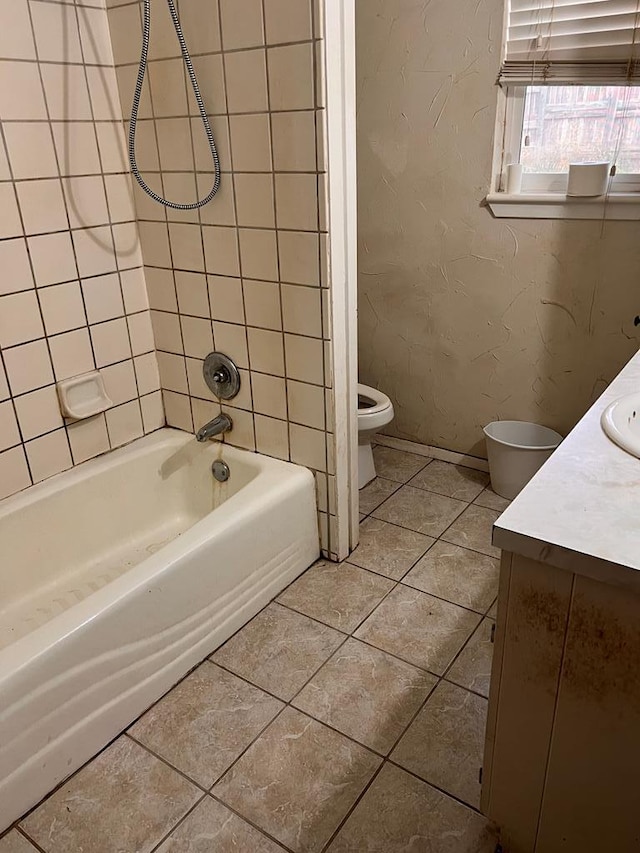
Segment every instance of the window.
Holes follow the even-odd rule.
[[[502,110],[499,120],[493,191],[487,199],[496,215],[508,215],[503,200],[500,214],[491,202],[504,190],[507,164],[520,163],[523,168],[522,197],[508,196],[514,204],[541,205],[533,215],[595,217],[602,216],[603,201],[566,199],[567,173],[571,162],[608,161],[614,165],[606,204],[610,218],[640,218],[640,0],[518,0],[507,0],[507,21],[503,63],[500,76]],[[559,206],[555,213],[550,210],[554,203]],[[523,217],[526,212],[509,214]]]

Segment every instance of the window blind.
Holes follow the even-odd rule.
[[[499,78],[501,84],[618,85],[626,83],[640,85],[640,0],[507,0],[507,29],[504,59]]]

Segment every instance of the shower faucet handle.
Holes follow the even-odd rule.
[[[206,356],[203,365],[203,375],[207,385],[214,395],[221,399],[228,400],[236,396],[240,392],[241,379],[239,371],[234,362],[223,353],[213,352]]]

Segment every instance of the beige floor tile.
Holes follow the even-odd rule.
[[[400,487],[399,483],[381,477],[377,477],[359,491],[359,505],[361,513],[368,514],[378,506]]]
[[[373,453],[376,472],[378,476],[400,483],[405,483],[431,462],[431,458],[383,446],[378,445],[373,447]]]
[[[296,710],[288,707],[267,729],[214,788],[214,794],[256,825],[298,853],[314,853],[321,850],[355,801],[379,765],[380,759],[364,748]]]
[[[493,620],[485,618],[476,630],[448,672],[446,678],[450,681],[488,697],[490,682],[493,651],[494,645],[491,640],[493,624]]]
[[[442,536],[445,541],[478,551],[493,557],[499,557],[501,552],[491,544],[492,528],[500,513],[475,505],[470,505],[455,522]]]
[[[246,853],[282,853],[283,848],[266,837],[260,832],[232,812],[222,804],[208,796],[203,800],[158,849],[156,853]]]
[[[403,579],[403,583],[465,607],[485,613],[497,595],[499,564],[497,559],[439,540]]]
[[[16,830],[12,830],[0,840],[0,853],[37,853],[36,848],[31,844]]]
[[[386,763],[328,849],[328,853],[494,853],[498,839],[496,831],[485,818],[399,768]]]
[[[490,480],[486,473],[462,466],[455,465],[435,459],[429,466],[418,473],[411,481],[412,486],[428,490],[443,495],[465,501],[471,501],[480,494]]]
[[[124,736],[117,740],[54,793],[24,821],[23,825],[28,835],[49,853],[70,853],[74,851],[85,853],[119,853],[131,851],[146,853],[152,850],[201,796],[201,791],[145,749]]]
[[[489,485],[475,498],[474,503],[481,506],[501,512],[505,510],[510,505],[511,501],[500,496],[495,493]]]
[[[440,536],[465,509],[467,504],[458,500],[409,486],[403,486],[400,490],[393,494],[379,507],[373,511],[374,517],[435,537]]]
[[[391,759],[431,783],[475,807],[479,806],[480,794],[479,771],[482,764],[486,718],[487,701],[471,692],[443,681],[436,688],[393,752]]]
[[[487,615],[491,618],[495,620],[497,617],[497,600],[496,600],[491,607],[488,612]]]
[[[326,561],[319,561],[302,575],[277,598],[279,602],[311,617],[347,633],[353,631],[358,625],[376,606],[395,584],[390,580],[347,563],[338,564]]]
[[[481,617],[469,611],[411,588],[399,584],[387,597],[355,633],[357,637],[405,660],[439,675],[443,673],[479,623]]]
[[[370,517],[360,524],[360,543],[348,558],[348,562],[397,580],[403,577],[406,573],[434,542],[434,538]]]
[[[201,785],[208,788],[221,776],[251,742],[283,707],[283,703],[209,661],[205,661],[200,667],[174,688],[143,716],[129,731],[135,738]]]
[[[296,707],[380,753],[387,754],[437,681],[436,677],[399,660],[377,649],[350,638],[320,670],[293,701]]]
[[[294,696],[306,682],[344,640],[344,635],[273,602],[212,655],[213,660],[244,678],[287,701]]]

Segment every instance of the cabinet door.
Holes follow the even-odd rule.
[[[640,597],[619,587],[576,576],[565,649],[536,853],[602,853],[608,851],[635,853],[640,849]]]

